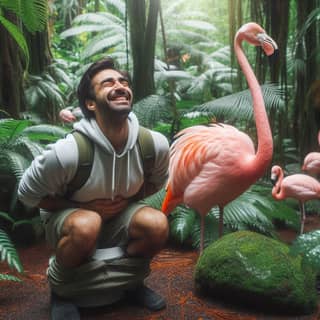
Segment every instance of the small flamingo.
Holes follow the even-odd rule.
[[[302,234],[304,229],[305,215],[305,210],[304,203],[309,200],[316,199],[320,198],[320,183],[314,178],[307,175],[301,174],[296,174],[288,176],[284,178],[284,174],[282,169],[279,165],[274,165],[271,170],[271,180],[274,185],[272,191],[272,195],[274,199],[278,200],[282,200],[287,198],[291,198],[295,199],[299,201],[300,212],[301,218],[300,230],[300,234]]]
[[[204,246],[204,219],[212,207],[219,206],[219,237],[223,231],[223,207],[244,192],[264,174],[272,158],[273,148],[272,136],[260,86],[242,49],[242,41],[244,40],[251,44],[262,47],[267,55],[273,54],[277,46],[261,27],[255,23],[247,23],[240,28],[235,36],[234,47],[239,64],[247,80],[253,100],[253,110],[257,131],[258,148],[256,153],[252,140],[248,135],[229,125],[213,123],[207,126],[196,126],[185,129],[178,133],[170,151],[169,177],[162,209],[164,213],[169,214],[178,204],[183,203],[197,211],[201,217],[200,254]]]
[[[302,166],[302,170],[309,174],[314,175],[318,175],[320,172],[320,152],[312,152],[308,154],[307,154],[305,158]],[[318,142],[320,146],[320,130],[318,133]]]

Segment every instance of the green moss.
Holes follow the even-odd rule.
[[[281,242],[253,232],[245,231],[240,231],[225,236],[206,248],[198,261],[195,272],[195,282],[202,288],[215,295],[232,296],[244,302],[253,303],[267,308],[271,306],[289,310],[299,313],[311,313],[317,306],[317,295],[315,287],[315,274],[307,265],[302,263],[301,256],[289,256],[289,247]]]

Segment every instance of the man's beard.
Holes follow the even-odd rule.
[[[117,116],[127,116],[131,111],[131,105],[113,105],[104,100],[97,100],[96,103],[97,108],[98,108],[101,115],[105,115],[108,116],[112,115]]]

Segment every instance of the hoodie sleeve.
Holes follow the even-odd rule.
[[[66,189],[67,184],[72,178],[75,175],[78,163],[78,153],[76,144],[72,136],[70,134],[66,139],[62,139],[51,145],[48,145],[46,150],[40,155],[35,158],[28,169],[25,171],[19,184],[18,193],[19,199],[25,204],[31,207],[34,207],[38,205],[42,198],[47,197],[45,196],[63,195]]]
[[[158,132],[151,131],[154,142],[155,148],[155,163],[154,168],[152,171],[151,177],[149,179],[150,182],[155,185],[156,189],[159,190],[164,186],[167,180],[168,176],[169,154],[169,145],[168,141],[165,136]]]

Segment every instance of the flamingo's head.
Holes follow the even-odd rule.
[[[273,54],[278,48],[277,44],[276,43],[265,31],[261,26],[256,23],[252,22],[251,22],[244,24],[238,31],[236,37],[240,37],[240,39],[244,40],[253,45],[257,46],[261,46],[267,56],[269,56]]]
[[[276,165],[274,165],[271,170],[271,181],[273,185],[277,185],[276,184],[281,174],[282,169],[280,169],[282,168]]]

